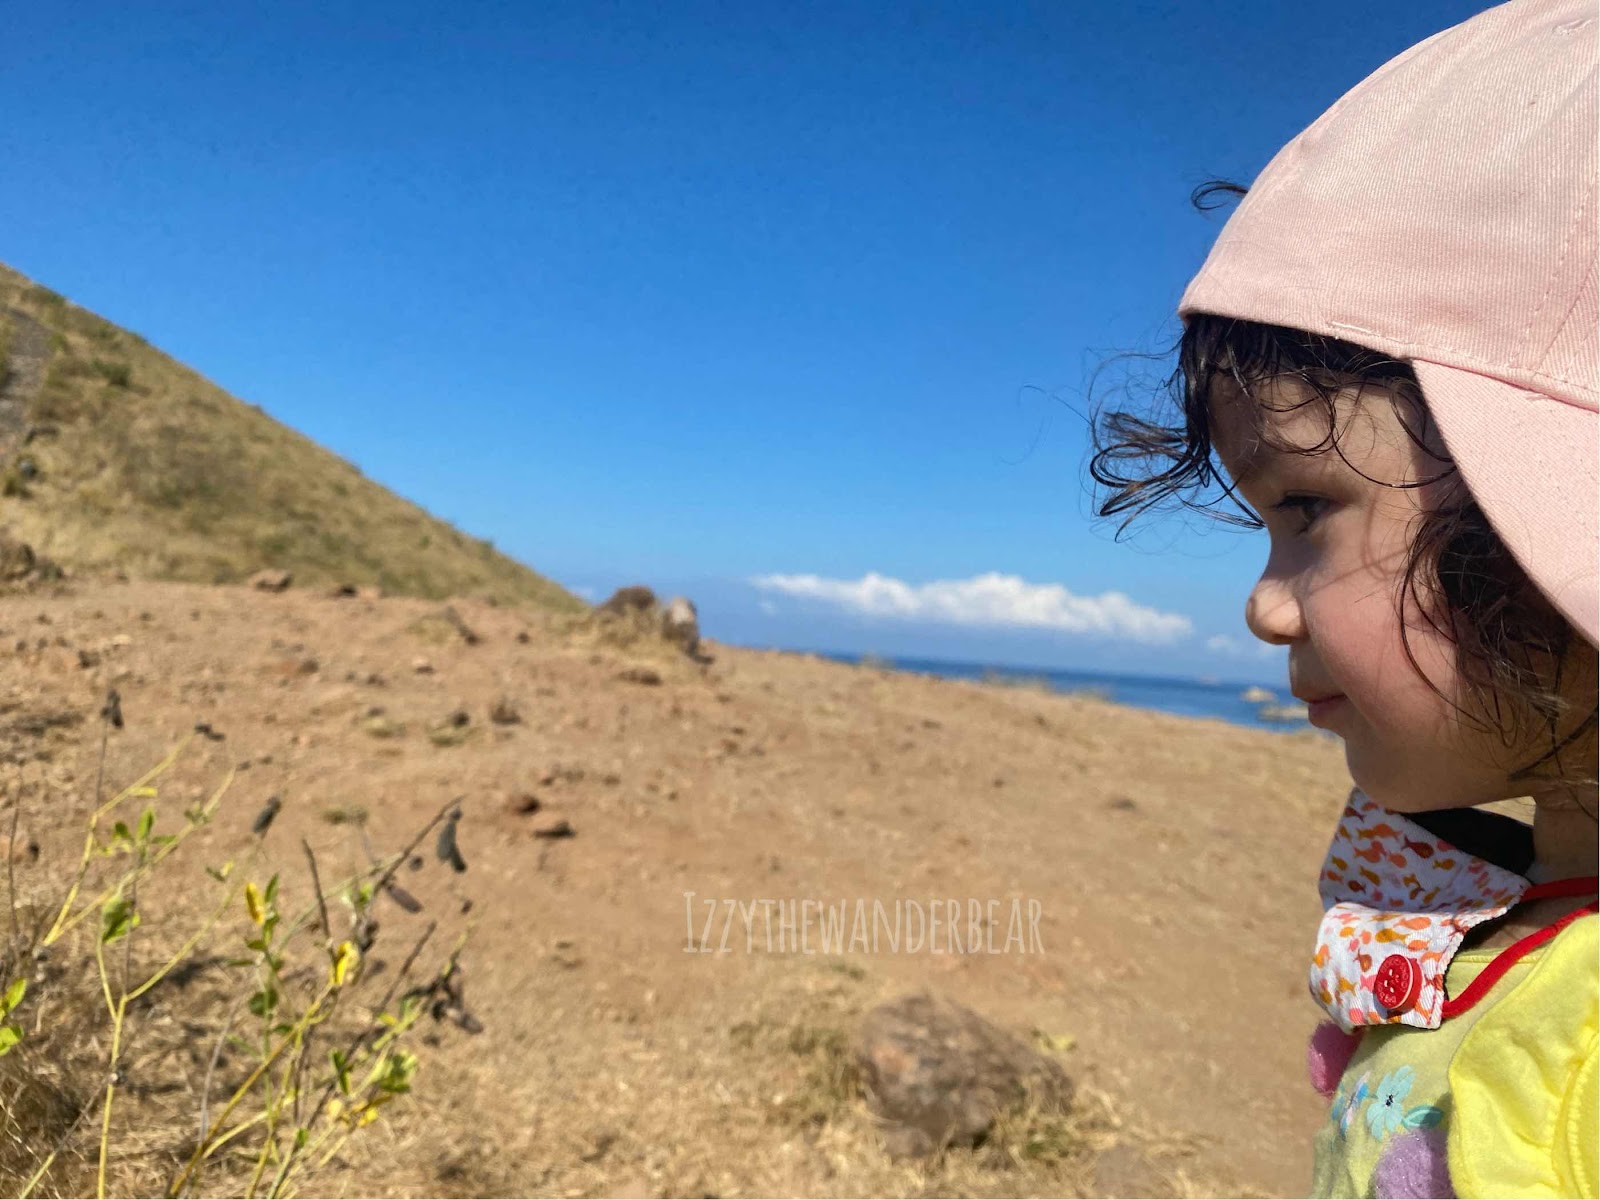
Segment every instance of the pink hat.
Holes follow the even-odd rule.
[[[1180,316],[1202,312],[1292,327],[1350,341],[1411,362],[1449,452],[1498,535],[1544,594],[1593,644],[1600,645],[1600,417],[1600,303],[1597,299],[1597,21],[1595,0],[1512,0],[1427,39],[1391,60],[1354,88],[1274,157],[1235,210],[1179,304]]]

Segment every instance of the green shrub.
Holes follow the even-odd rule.
[[[437,829],[440,857],[456,871],[467,869],[454,840],[460,807],[446,806],[403,848],[347,879],[325,881],[309,843],[301,841],[309,884],[296,904],[265,849],[277,807],[273,801],[257,815],[247,858],[209,866],[210,895],[170,864],[215,817],[233,779],[231,770],[211,795],[175,815],[154,786],[197,735],[191,734],[151,771],[90,813],[81,854],[60,899],[18,896],[8,875],[11,920],[0,969],[0,1193],[27,1197],[44,1187],[58,1194],[107,1195],[114,1175],[116,1191],[183,1195],[203,1187],[278,1197],[298,1188],[305,1173],[325,1166],[412,1090],[420,1062],[413,1051],[421,1021],[448,1019],[472,1033],[482,1028],[463,1007],[457,966],[467,933],[420,971],[438,920],[412,939],[399,972],[366,972],[379,937],[379,901],[416,914],[422,906],[394,883],[397,871]],[[152,1095],[190,1095],[196,1111],[158,1111]],[[114,691],[102,713],[108,725],[122,722]]]
[[[125,363],[94,358],[91,365],[93,370],[111,386],[125,389],[130,387],[132,382],[131,367]]]

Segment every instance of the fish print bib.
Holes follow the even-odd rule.
[[[1443,1020],[1445,971],[1469,929],[1508,912],[1532,885],[1530,879],[1463,850],[1402,815],[1383,809],[1356,787],[1343,811],[1319,877],[1318,889],[1325,908],[1309,975],[1310,993],[1345,1033],[1369,1025],[1401,1024],[1436,1030]]]

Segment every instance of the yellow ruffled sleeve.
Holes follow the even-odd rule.
[[[1450,1122],[1447,1151],[1451,1182],[1458,1197],[1600,1197],[1600,974],[1600,916],[1590,915],[1576,921],[1545,946],[1543,954],[1520,983],[1479,1017],[1457,1048],[1447,1075],[1455,1113]]]

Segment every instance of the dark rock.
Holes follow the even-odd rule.
[[[659,672],[652,668],[638,666],[625,669],[616,676],[619,680],[647,685],[658,685],[662,683],[662,678]]]
[[[566,819],[561,819],[551,825],[533,830],[534,837],[551,839],[575,837],[575,830]]]
[[[635,611],[648,610],[656,606],[657,600],[652,590],[642,585],[632,585],[619,588],[604,602],[597,607],[600,612],[622,615],[626,615]]]
[[[468,625],[453,606],[447,606],[443,611],[442,616],[454,629],[457,634],[469,645],[478,645],[482,640],[481,636]]]
[[[855,1054],[870,1106],[884,1123],[885,1149],[896,1158],[931,1156],[952,1145],[971,1145],[983,1137],[1003,1110],[1031,1099],[1046,1106],[1070,1104],[1073,1086],[1058,1064],[966,1008],[923,991],[883,1005],[866,1014]]]
[[[0,862],[7,860],[20,863],[37,861],[40,854],[40,845],[27,831],[18,830],[14,839],[8,835],[0,835]]]
[[[23,578],[33,571],[36,563],[35,553],[30,545],[0,534],[0,579],[11,581]]]
[[[511,725],[521,723],[522,717],[519,708],[510,697],[501,696],[490,709],[490,719],[492,723],[500,725]]]

